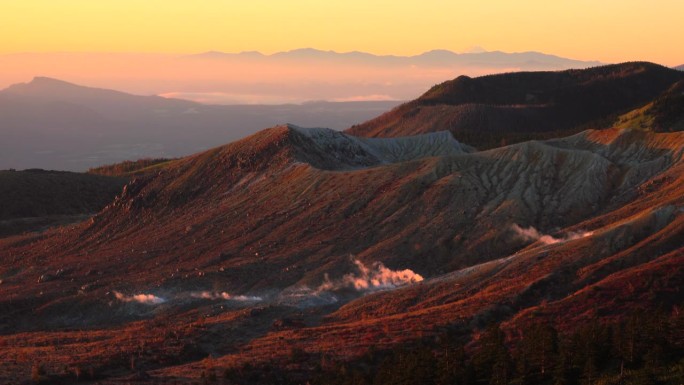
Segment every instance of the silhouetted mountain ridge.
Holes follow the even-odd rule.
[[[265,61],[283,59],[287,60],[340,61],[345,62],[349,61],[366,64],[395,66],[396,65],[408,65],[415,64],[440,67],[453,65],[464,66],[479,66],[497,68],[515,68],[521,70],[526,70],[580,68],[599,65],[599,61],[580,61],[534,51],[510,53],[500,51],[461,53],[441,49],[437,49],[411,56],[389,55],[378,55],[358,51],[344,52],[328,51],[311,48],[302,48],[266,55],[256,52],[226,53],[214,51],[188,56],[190,58],[195,57],[217,59],[233,59],[246,58]]]
[[[684,79],[673,85],[666,91],[650,103],[641,108],[636,109],[620,117],[615,124],[616,127],[652,130],[658,132],[684,131]]]
[[[604,126],[619,115],[640,107],[652,101],[684,77],[682,73],[659,65],[643,62],[636,62],[597,67],[581,70],[570,70],[555,72],[524,72],[485,76],[476,78],[462,76],[435,86],[419,98],[398,107],[380,117],[348,129],[351,134],[371,137],[411,135],[447,129],[451,131],[457,140],[482,148],[490,148],[498,145],[503,141],[509,143],[538,138],[542,139],[575,132],[583,128]]]
[[[31,82],[12,85],[0,92],[7,95],[24,97],[30,100],[58,100],[62,102],[71,103],[85,106],[111,119],[124,118],[130,118],[133,111],[138,114],[148,112],[153,109],[163,109],[190,108],[198,106],[198,103],[184,100],[164,98],[159,96],[140,96],[112,90],[82,86],[60,80],[47,77],[35,77]]]

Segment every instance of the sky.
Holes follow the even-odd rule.
[[[435,49],[447,49],[460,53],[474,46],[509,52],[538,51],[581,60],[597,60],[608,63],[635,60],[647,60],[670,66],[684,64],[684,52],[679,41],[684,2],[680,0],[571,0],[506,0],[484,1],[432,0],[249,0],[0,0],[0,54],[24,52],[125,52],[148,53],[196,53],[214,50],[226,52],[255,51],[270,53],[306,47],[343,52],[362,51],[378,54],[412,55]]]

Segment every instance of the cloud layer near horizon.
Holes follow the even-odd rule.
[[[417,97],[433,85],[463,74],[472,76],[520,70],[541,70],[585,67],[590,64],[533,53],[518,54],[478,53],[461,55],[446,51],[436,51],[412,57],[380,56],[358,53],[339,53],[310,50],[297,50],[273,55],[208,53],[199,55],[182,56],[165,54],[85,53],[37,53],[0,55],[4,70],[0,74],[0,89],[15,83],[27,82],[36,76],[45,76],[87,86],[112,89],[142,95],[157,95],[187,99],[210,104],[271,104],[300,103],[313,100],[346,101],[409,100]]]

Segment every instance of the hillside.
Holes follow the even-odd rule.
[[[645,130],[652,130],[658,132],[665,132],[680,131],[684,130],[684,81],[679,81],[673,85],[656,99],[642,107],[621,116],[616,120],[615,127],[630,128]]]
[[[115,178],[66,172],[48,171],[35,169],[22,171],[0,170],[0,237],[18,233],[46,228],[52,225],[81,221],[86,217],[98,212],[112,200],[120,192],[128,180],[124,178]]]
[[[28,370],[26,362],[39,361],[53,374],[65,367],[91,367],[104,383],[136,378],[130,364],[160,381],[191,382],[203,371],[266,363],[303,370],[323,360],[345,360],[361,356],[370,350],[392,347],[433,337],[447,329],[465,339],[495,320],[512,330],[529,317],[547,320],[566,332],[599,317],[619,321],[635,308],[671,310],[683,304],[677,293],[684,279],[682,235],[684,215],[684,134],[623,129],[589,130],[567,137],[544,141],[531,141],[478,152],[444,132],[397,138],[363,138],[324,129],[277,126],[233,143],[173,162],[156,173],[132,180],[118,197],[90,221],[66,229],[0,240],[0,253],[11,256],[0,265],[0,332],[0,343],[23,347],[24,363],[17,363],[17,351],[2,351],[2,379],[10,381]],[[45,341],[78,341],[65,346]]]
[[[145,158],[134,161],[125,161],[118,163],[96,167],[88,170],[88,174],[124,177],[137,176],[141,176],[149,173],[153,173],[166,166],[175,159],[158,158],[154,159],[146,158]]]
[[[348,134],[371,137],[389,137],[411,135],[448,129],[456,139],[482,149],[534,139],[546,139],[575,133],[587,128],[606,128],[620,115],[641,107],[657,98],[684,77],[680,72],[650,63],[635,62],[584,69],[553,72],[527,72],[485,76],[476,78],[462,76],[435,86],[416,100],[404,104],[376,118],[347,130]]]

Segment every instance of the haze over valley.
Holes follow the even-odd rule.
[[[473,76],[486,74],[527,70],[557,70],[571,68],[583,68],[600,64],[596,61],[580,61],[537,52],[514,53],[477,51],[469,53],[456,53],[446,50],[435,50],[411,56],[377,55],[361,52],[338,52],[313,49],[297,49],[266,55],[256,52],[226,53],[215,51],[198,54],[71,53],[42,53],[0,54],[3,70],[0,74],[0,88],[27,81],[37,75],[95,87],[111,89],[142,95],[160,95],[212,104],[281,104],[317,101],[384,101],[413,99],[434,84],[463,74]]]
[[[300,49],[268,55],[252,52],[233,54],[214,52],[196,55],[71,54],[14,54],[1,57],[7,69],[0,77],[0,81],[33,78],[26,82],[12,84],[0,92],[0,124],[7,136],[0,146],[0,169],[40,168],[79,171],[107,164],[142,158],[174,158],[191,154],[247,135],[273,125],[290,123],[308,127],[327,127],[340,130],[362,123],[387,111],[404,100],[414,98],[434,84],[454,75],[527,70],[549,70],[587,67],[599,63],[573,60],[534,52],[511,54],[500,52],[481,52],[458,54],[444,50],[436,50],[410,57],[373,55],[359,52],[339,53],[309,49]],[[72,79],[90,86],[67,82],[63,79]],[[46,74],[54,77],[35,76],[31,74]],[[120,89],[138,94],[126,94]]]
[[[303,104],[275,105],[211,105],[156,96],[138,96],[110,90],[85,87],[50,78],[37,77],[27,83],[17,84],[0,91],[0,122],[4,135],[0,147],[0,169],[16,169],[37,168],[78,171],[123,161],[144,158],[174,158],[187,155],[237,139],[272,125],[293,122],[308,126],[323,126],[339,129],[370,119],[398,104],[393,101],[363,102],[314,102]]]

